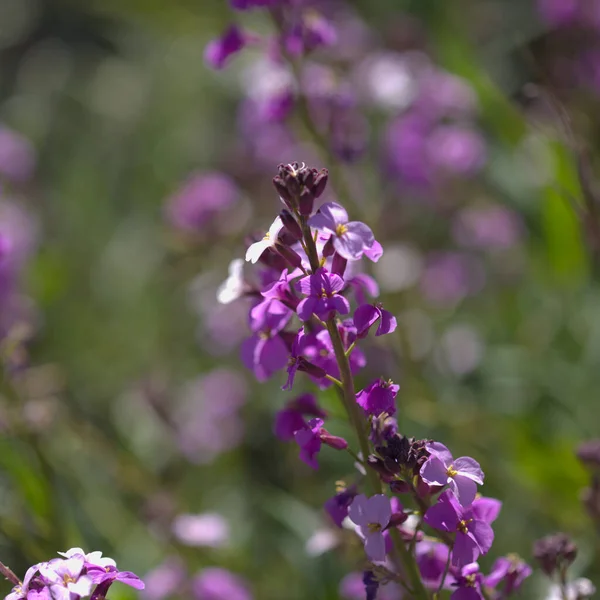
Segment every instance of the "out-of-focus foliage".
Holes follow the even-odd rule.
[[[349,190],[352,216],[370,223],[387,251],[373,270],[387,308],[398,316],[398,330],[387,341],[368,347],[369,365],[359,384],[381,374],[400,383],[398,424],[405,434],[440,439],[458,455],[476,456],[486,473],[485,493],[504,501],[496,529],[495,555],[515,551],[530,560],[532,540],[559,529],[571,532],[581,548],[574,571],[598,581],[598,537],[578,499],[588,477],[573,454],[579,442],[599,434],[600,412],[600,272],[587,224],[580,217],[585,205],[574,153],[559,113],[567,111],[576,135],[597,163],[599,81],[563,81],[548,66],[560,48],[573,60],[575,41],[561,36],[529,0],[362,1],[331,9],[346,20],[335,64],[361,96],[366,117],[364,150],[351,166],[322,151],[300,117],[287,123],[301,145],[263,136],[239,107],[269,74],[257,63],[261,51],[251,48],[220,73],[204,66],[203,50],[234,18],[224,1],[159,0],[0,0],[0,122],[29,139],[38,158],[31,178],[5,177],[0,201],[20,212],[7,227],[27,239],[19,285],[22,311],[2,348],[7,370],[0,389],[0,559],[21,575],[29,565],[75,545],[101,550],[141,576],[166,561],[192,576],[203,567],[218,564],[245,578],[257,600],[335,599],[342,576],[358,567],[357,555],[330,550],[318,556],[314,534],[329,526],[321,507],[334,492],[331,482],[349,475],[346,457],[324,452],[317,474],[297,460],[297,448],[277,442],[272,433],[273,414],[287,398],[281,373],[260,386],[240,364],[238,346],[246,334],[245,305],[216,305],[216,292],[233,258],[244,256],[246,235],[267,227],[280,202],[270,183],[278,163],[296,159],[330,167],[333,190]],[[413,100],[414,71],[425,63],[460,82],[473,106],[456,119],[442,115],[436,127],[460,125],[474,136],[458,140],[439,133],[428,150],[405,146],[422,116]],[[187,233],[174,227],[173,207],[196,173],[227,177],[198,194],[233,194],[230,205],[207,217],[209,225]],[[185,539],[179,515],[217,512],[227,521],[227,539]],[[235,17],[265,35],[272,23],[258,11]],[[522,597],[544,597],[545,581],[534,577]],[[175,596],[187,597],[187,577],[177,571]],[[336,395],[326,392],[321,403],[336,415]],[[114,587],[113,599],[133,597],[131,589]],[[434,81],[431,98],[441,101],[442,81]],[[148,598],[158,598],[157,585],[148,585]],[[0,212],[0,231],[10,217]]]

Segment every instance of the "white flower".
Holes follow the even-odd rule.
[[[235,259],[229,264],[228,273],[229,273],[228,278],[217,288],[217,299],[220,304],[229,304],[242,296],[244,288],[243,267],[244,261],[241,259]]]
[[[585,600],[592,597],[596,591],[596,588],[590,580],[585,578],[579,578],[567,584],[566,589],[566,596],[568,600]],[[560,587],[557,585],[552,585],[546,600],[563,600],[563,596]]]
[[[245,260],[253,263],[254,264],[258,261],[264,252],[264,251],[273,246],[277,240],[278,235],[283,226],[283,224],[280,217],[277,217],[270,227],[268,232],[265,235],[263,239],[252,244],[248,249],[246,253]]]
[[[102,557],[102,551],[95,551],[86,555],[83,549],[78,547],[74,547],[64,552],[58,552],[58,554],[67,558],[71,558],[77,556],[83,557],[86,563],[88,563],[105,568],[105,567],[110,566],[116,567],[116,562],[112,558],[106,557]]]

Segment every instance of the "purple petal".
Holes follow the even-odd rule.
[[[357,333],[359,337],[363,337],[374,323],[380,318],[381,312],[376,307],[371,304],[363,304],[357,308],[354,314],[354,324],[357,329]]]
[[[297,307],[297,313],[300,320],[304,321],[308,321],[312,316],[316,309],[318,305],[318,299],[313,297],[309,297],[300,301]]]
[[[322,213],[317,213],[311,217],[308,222],[309,226],[319,231],[325,231],[330,233],[335,234],[336,230],[336,223],[332,220],[330,216]]]
[[[377,263],[383,254],[383,249],[381,245],[378,241],[375,241],[371,247],[364,250],[364,254],[372,261]]]
[[[346,282],[354,288],[356,299],[359,304],[366,304],[365,293],[374,298],[379,296],[379,288],[376,281],[371,276],[361,273],[348,280]]]
[[[259,353],[257,362],[261,364],[265,369],[271,373],[284,368],[287,364],[288,360],[288,350],[286,344],[280,336],[276,335],[273,338],[267,339],[265,343],[262,347],[262,351]]]
[[[347,213],[345,209],[340,205],[336,203],[332,202],[328,202],[323,204],[319,209],[317,213],[322,215],[326,217],[337,226],[339,224],[344,224],[348,223],[349,218]]]
[[[211,68],[220,69],[224,67],[230,56],[240,51],[246,45],[246,38],[239,28],[235,26],[231,26],[220,38],[213,40],[207,44],[204,53],[204,60]]]
[[[347,260],[352,261],[358,260],[362,257],[365,246],[361,237],[350,232],[346,232],[341,236],[337,236],[333,238],[333,244],[336,251],[340,256]]]
[[[439,498],[437,503],[428,509],[424,516],[424,521],[433,527],[440,530],[449,532],[456,531],[458,523],[461,517],[460,507],[456,502],[452,494],[448,492],[444,492]]]
[[[382,494],[376,494],[367,500],[365,511],[368,523],[377,523],[383,527],[387,526],[391,517],[391,506],[389,498]]]
[[[372,561],[379,562],[384,562],[386,557],[385,542],[385,538],[381,532],[374,532],[368,534],[365,538],[365,551],[367,555]]]
[[[481,497],[473,501],[472,508],[473,513],[477,519],[489,523],[493,522],[497,517],[500,511],[503,502],[493,498]]]
[[[347,232],[354,235],[359,237],[362,240],[364,249],[371,248],[375,242],[375,239],[372,230],[365,224],[359,221],[354,221],[346,224]]]
[[[378,327],[375,335],[378,336],[394,332],[397,327],[397,322],[396,317],[392,315],[388,310],[381,309],[381,321]]]
[[[459,531],[457,532],[454,547],[452,553],[452,565],[456,567],[460,567],[464,565],[469,564],[477,560],[480,552],[479,546],[469,534],[465,534]]]
[[[460,504],[465,507],[469,506],[475,498],[477,491],[477,484],[472,480],[459,474],[454,477],[451,486]]]
[[[448,481],[447,467],[438,456],[432,454],[421,467],[420,474],[424,482],[430,485],[445,485]]]
[[[337,311],[340,315],[344,315],[349,313],[350,309],[349,301],[343,296],[337,295],[331,298],[331,304],[333,309]]]
[[[364,494],[360,494],[355,497],[350,506],[348,513],[349,517],[354,524],[361,527],[368,527],[368,521],[366,515],[366,509],[367,499]]]
[[[483,600],[483,597],[478,590],[474,587],[467,587],[461,586],[452,594],[450,600]]]
[[[482,554],[486,554],[491,548],[494,538],[494,533],[492,528],[487,522],[475,520],[468,525],[469,532],[475,540]]]
[[[330,274],[328,278],[327,291],[331,293],[335,293],[340,292],[344,288],[345,284],[344,280],[339,275],[335,274]]]
[[[306,425],[303,417],[297,410],[289,409],[284,409],[277,413],[274,425],[274,432],[277,438],[283,441],[288,441],[294,438],[294,434],[299,430],[304,428]]]
[[[426,449],[432,454],[435,454],[445,464],[446,468],[453,464],[453,456],[445,445],[439,442],[431,442],[426,445]]]
[[[134,588],[135,589],[142,590],[146,587],[144,583],[138,576],[131,572],[123,571],[118,574],[116,579],[120,582]]]
[[[459,457],[454,462],[454,467],[460,474],[462,476],[469,478],[478,484],[482,485],[484,480],[484,474],[478,462],[469,457]]]

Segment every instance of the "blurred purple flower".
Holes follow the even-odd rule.
[[[427,153],[432,165],[451,174],[462,176],[470,176],[479,171],[486,161],[486,147],[484,139],[475,129],[467,127],[454,125],[439,125],[428,135],[427,146]]]
[[[177,516],[173,521],[171,529],[178,541],[187,546],[202,547],[211,547],[216,548],[224,546],[228,543],[230,536],[229,524],[222,516],[217,513],[205,513],[201,514],[182,514]]]
[[[483,579],[485,587],[494,588],[503,583],[502,597],[505,597],[517,591],[520,587],[525,579],[532,574],[532,568],[516,555],[511,555],[499,558],[494,562],[491,572]]]
[[[462,507],[451,492],[446,491],[441,494],[436,504],[427,510],[424,516],[424,521],[433,528],[448,532],[456,532],[456,537],[452,555],[452,564],[458,568],[474,562],[480,554],[486,554],[491,547],[494,537],[493,531],[488,521],[481,518],[472,507]]]
[[[415,553],[416,559],[424,584],[430,589],[438,589],[440,582],[443,575],[448,558],[449,548],[443,543],[424,540],[416,543]]]
[[[346,575],[341,581],[339,587],[339,595],[346,600],[365,600],[366,594],[364,578],[364,574],[359,572],[353,572]],[[380,584],[376,595],[377,600],[400,600],[404,597],[402,591],[399,586],[393,583],[388,583],[384,585]]]
[[[385,540],[383,534],[383,529],[387,527],[390,521],[392,511],[389,498],[382,494],[377,494],[368,499],[364,494],[359,494],[353,501],[349,509],[349,516],[353,523],[358,526],[359,531],[365,542],[365,551],[370,560],[378,562],[384,561],[386,556]]]
[[[230,0],[230,4],[234,9],[239,10],[248,10],[257,7],[262,8],[271,6],[276,4],[279,0]]]
[[[5,177],[9,182],[20,183],[25,182],[31,178],[36,165],[36,153],[29,141],[18,133],[4,126],[0,125],[0,178]]]
[[[181,560],[175,557],[171,557],[166,559],[163,563],[145,575],[144,579],[146,583],[146,587],[140,596],[145,600],[164,600],[169,597],[175,595],[182,590],[186,582],[187,576],[185,568]]]
[[[309,466],[314,469],[318,469],[318,464],[315,456],[320,452],[321,444],[320,432],[323,425],[323,419],[315,418],[310,421],[300,429],[295,432],[294,436],[296,441],[300,448],[300,459]]]
[[[333,522],[337,527],[341,528],[344,520],[348,515],[348,511],[350,506],[357,494],[355,485],[348,488],[338,493],[326,501],[324,507]]]
[[[225,67],[230,57],[240,51],[246,46],[248,39],[247,35],[236,26],[232,25],[225,31],[221,37],[211,41],[207,45],[204,52],[204,60],[207,65],[215,69],[221,69]]]
[[[245,582],[238,576],[225,569],[214,567],[208,567],[199,572],[194,578],[192,584],[193,595],[196,600],[252,600],[252,596]]]
[[[375,304],[363,304],[357,308],[354,314],[354,323],[357,329],[357,335],[359,339],[366,337],[371,327],[379,320],[379,323],[375,335],[378,336],[394,332],[397,326],[396,318],[388,311],[383,308],[380,302]]]
[[[482,576],[479,569],[479,565],[475,562],[464,566],[455,577],[455,583],[452,584],[457,588],[451,596],[451,600],[485,600],[481,590]]]
[[[469,247],[487,249],[506,249],[517,243],[522,236],[522,224],[517,214],[506,207],[498,205],[489,205],[470,207],[462,210],[452,227],[453,237],[458,244]]]
[[[357,403],[362,407],[366,414],[374,416],[378,416],[383,413],[393,416],[396,412],[395,399],[400,387],[400,386],[389,381],[385,381],[381,378],[375,380],[368,386],[356,394]]]
[[[581,15],[581,11],[580,0],[537,0],[537,9],[542,19],[551,26],[562,26],[571,24],[578,20]]]
[[[322,46],[331,46],[335,44],[337,40],[337,32],[333,24],[321,14],[313,10],[302,13],[296,23],[283,32],[281,42],[286,51],[293,56],[298,56]]]
[[[483,485],[484,474],[478,462],[469,457],[461,457],[455,460],[447,447],[438,442],[431,442],[425,447],[430,452],[430,456],[420,469],[420,475],[424,482],[430,485],[438,485],[443,486],[448,485],[450,490],[463,506],[469,506],[475,498],[477,491],[477,484]]]
[[[5,598],[5,600],[23,600],[27,598],[31,598],[38,595],[37,590],[31,589],[30,591],[30,584],[34,576],[38,571],[41,563],[32,566],[28,569],[20,585],[14,586],[9,594]]]
[[[309,416],[325,418],[327,414],[317,404],[315,396],[307,392],[287,403],[284,408],[277,413],[274,425],[274,434],[282,441],[288,441],[294,438],[294,434],[305,426],[304,416]]]
[[[198,172],[191,175],[182,186],[167,202],[166,215],[171,225],[184,231],[193,232],[202,231],[210,222],[215,215],[232,207],[237,203],[239,196],[239,190],[233,181],[226,175],[216,172],[208,172],[202,173]]]
[[[324,268],[320,268],[316,272],[301,279],[296,285],[296,289],[307,297],[300,301],[297,308],[298,317],[303,321],[309,320],[313,314],[322,320],[329,320],[336,312],[343,315],[349,313],[350,307],[347,299],[338,293],[344,288],[344,281],[339,275],[328,273]]]
[[[365,250],[373,246],[375,239],[371,229],[363,223],[358,221],[349,222],[348,214],[342,206],[331,201],[322,205],[317,212],[309,220],[309,225],[319,231],[331,234],[333,241],[333,245],[337,253],[347,260],[360,260]]]

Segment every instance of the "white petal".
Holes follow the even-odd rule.
[[[270,239],[264,239],[259,241],[252,244],[248,249],[245,256],[245,260],[250,262],[254,264],[259,260],[265,250],[270,247],[272,243]]]

